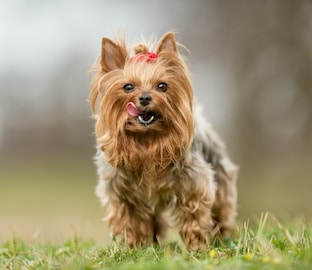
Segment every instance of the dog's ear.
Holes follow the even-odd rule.
[[[178,53],[177,47],[177,43],[173,32],[167,32],[160,40],[157,45],[156,49],[156,53],[158,56],[161,52],[166,51],[172,53]]]
[[[126,56],[126,51],[123,46],[121,46],[115,43],[109,39],[107,38],[103,38],[102,40],[101,63],[102,70],[103,72],[107,72],[111,71],[115,69],[121,69],[124,67]]]

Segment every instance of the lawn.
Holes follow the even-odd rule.
[[[220,239],[212,240],[207,250],[200,252],[188,252],[180,242],[173,238],[157,247],[150,246],[137,249],[129,249],[122,247],[108,239],[109,232],[102,221],[103,213],[98,200],[94,194],[97,178],[91,158],[77,159],[63,157],[57,160],[40,159],[23,162],[15,160],[0,163],[0,269],[148,269],[171,269],[175,270],[210,269],[312,269],[312,252],[311,248],[312,228],[311,220],[293,218],[299,215],[311,217],[312,212],[310,206],[312,185],[308,165],[303,167],[295,164],[290,166],[274,166],[264,169],[253,168],[248,171],[242,167],[238,184],[239,196],[239,215],[236,235],[232,240]],[[261,211],[272,213],[260,215]]]
[[[0,269],[135,269],[170,269],[174,270],[193,269],[299,269],[312,269],[312,252],[311,248],[312,226],[303,220],[294,221],[289,224],[281,224],[274,216],[267,214],[262,214],[256,224],[245,222],[237,227],[237,236],[233,239],[216,239],[212,241],[206,251],[194,252],[187,251],[184,246],[176,242],[164,243],[157,247],[152,246],[130,249],[121,246],[117,243],[112,242],[107,246],[101,246],[91,241],[80,239],[79,235],[65,242],[56,244],[52,242],[43,243],[37,240],[31,243],[15,238],[0,244]]]

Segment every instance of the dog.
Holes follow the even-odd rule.
[[[237,196],[236,182],[238,167],[231,162],[224,144],[218,135],[204,118],[199,106],[195,105],[190,75],[181,51],[181,45],[176,40],[175,33],[167,32],[156,44],[154,52],[144,43],[134,46],[133,50],[128,50],[124,38],[114,39],[102,38],[101,54],[93,69],[93,74],[89,99],[93,115],[96,119],[95,132],[97,143],[97,153],[95,158],[99,177],[96,193],[107,210],[107,219],[112,229],[113,236],[130,247],[146,245],[163,239],[169,222],[164,218],[164,212],[169,211],[183,241],[192,250],[204,249],[208,247],[210,239],[218,232],[228,237],[235,227]]]

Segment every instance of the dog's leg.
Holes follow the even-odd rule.
[[[193,151],[201,153],[206,162],[211,165],[215,173],[215,181],[217,185],[216,198],[212,209],[212,213],[214,220],[214,234],[220,231],[225,236],[230,236],[235,224],[237,196],[236,183],[238,168],[229,158],[224,144],[219,136],[212,127],[203,120],[200,114],[195,118],[199,120],[197,135],[194,140],[193,147]]]
[[[150,208],[142,204],[137,204],[135,205],[128,202],[122,201],[117,202],[119,203],[114,202],[109,212],[108,219],[109,223],[112,227],[114,237],[120,238],[120,241],[126,244],[131,248],[135,246],[139,246],[146,245],[153,241],[154,235],[155,226],[154,219],[151,212]]]
[[[180,232],[180,236],[188,247],[194,250],[207,248],[209,234],[213,227],[213,220],[211,214],[211,210],[215,197],[215,188],[212,169],[203,161],[194,157],[191,164],[184,167],[184,174],[180,179],[177,194],[177,198],[178,218],[182,225]]]
[[[222,235],[227,237],[231,236],[232,233],[235,226],[235,219],[237,215],[236,204],[237,206],[237,197],[236,182],[238,167],[233,165],[231,161],[225,158],[226,159],[221,160],[219,164],[216,168],[216,180],[218,184],[218,188],[216,194],[216,198],[215,202],[213,206],[213,214],[215,221],[215,226],[217,226]]]
[[[207,248],[208,242],[208,237],[212,227],[212,220],[209,207],[205,206],[199,206],[203,209],[198,210],[193,213],[184,213],[185,216],[183,221],[181,230],[180,231],[180,235],[185,244],[191,249],[194,250],[203,249]]]

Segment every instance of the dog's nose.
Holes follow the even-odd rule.
[[[146,106],[149,105],[150,101],[151,103],[152,97],[150,95],[145,93],[146,94],[141,95],[139,98],[140,103],[142,106]]]

